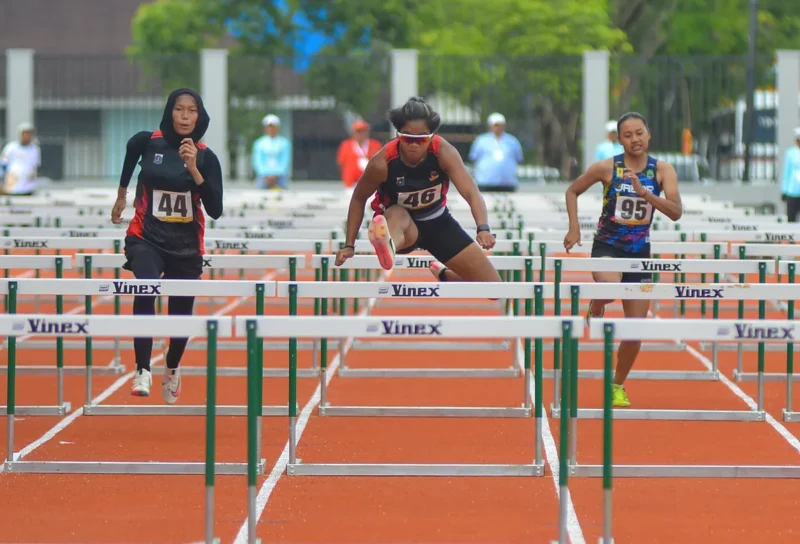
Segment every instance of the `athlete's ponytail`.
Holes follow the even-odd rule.
[[[425,121],[428,128],[431,133],[435,133],[439,128],[441,123],[441,116],[435,111],[420,97],[411,97],[405,104],[399,107],[389,110],[388,114],[388,118],[397,131],[401,131],[403,127],[410,121],[421,120]]]

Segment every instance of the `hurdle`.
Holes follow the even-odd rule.
[[[9,337],[8,361],[9,367],[8,394],[7,441],[8,448],[4,471],[12,473],[125,474],[207,474],[207,470],[212,466],[215,473],[230,475],[245,475],[248,467],[248,463],[215,463],[213,454],[206,457],[206,462],[112,461],[24,461],[14,450],[15,396],[15,370],[16,362],[15,337],[27,334],[37,334],[87,337],[91,335],[112,337],[119,334],[120,330],[131,331],[138,335],[155,336],[159,334],[201,336],[208,338],[207,364],[210,369],[209,382],[210,393],[207,399],[206,414],[208,418],[206,447],[207,453],[214,449],[215,432],[213,422],[215,414],[216,368],[217,351],[216,346],[217,338],[232,336],[232,317],[162,316],[60,316],[34,314],[0,315],[0,331]],[[249,385],[253,392],[250,399],[249,429],[254,425],[258,383]],[[260,462],[260,470],[264,470],[265,462]],[[249,437],[254,443],[255,437]],[[251,378],[251,382],[259,381]]]
[[[646,338],[696,340],[731,340],[756,341],[760,344],[770,340],[785,342],[788,334],[791,339],[797,329],[797,322],[785,320],[742,320],[728,319],[718,320],[684,319],[680,320],[670,319],[659,320],[647,319],[593,319],[589,328],[589,338],[603,340],[605,348],[604,353],[605,384],[604,393],[604,420],[609,431],[611,423],[621,411],[610,409],[613,340],[635,340]],[[604,450],[608,456],[605,460],[616,477],[701,478],[800,478],[800,465],[613,465],[610,460],[611,446],[611,433],[607,431],[604,435]],[[597,477],[602,475],[603,466],[574,464],[570,471],[573,476]]]
[[[457,377],[478,378],[519,376],[521,367],[525,377],[521,407],[448,407],[332,406],[328,403],[326,394],[327,366],[325,358],[321,359],[320,384],[321,398],[318,412],[320,416],[427,417],[531,417],[531,393],[530,388],[531,366],[531,343],[526,340],[522,364],[519,360],[518,350],[513,350],[514,360],[509,369],[450,369],[446,368],[430,369],[393,369],[389,368],[367,369],[350,369],[345,366],[344,338],[340,338],[340,376],[355,378],[410,378],[421,377],[440,378]],[[337,295],[357,296],[379,300],[397,296],[427,299],[434,298],[474,298],[476,284],[463,282],[433,283],[367,283],[277,282],[278,296],[289,296],[291,306],[296,305],[297,298]],[[531,316],[534,300],[537,314],[542,315],[544,296],[553,296],[553,286],[548,284],[510,283],[480,283],[481,295],[492,298],[504,296],[525,300],[526,315]],[[537,339],[535,346],[535,376],[541,376],[542,353],[542,341]],[[539,393],[533,398],[541,399],[541,378],[537,378],[535,385]],[[383,341],[384,349],[392,349],[397,342]],[[429,345],[435,345],[435,340],[417,348],[427,350]],[[411,342],[409,346],[417,346],[418,342]],[[289,356],[296,358],[296,353]]]
[[[588,283],[561,285],[561,295],[571,295],[574,307],[581,296],[595,297],[612,292],[617,296],[624,299],[652,300],[656,298],[667,299],[675,297],[697,298],[713,298],[715,303],[719,300],[757,300],[760,305],[759,320],[765,320],[765,312],[764,308],[766,300],[784,300],[793,296],[794,290],[787,290],[786,285],[772,284],[734,284],[728,283],[706,284],[701,287],[691,285],[673,284],[607,284]],[[615,411],[615,417],[622,419],[643,419],[707,421],[763,421],[765,416],[763,393],[765,354],[764,342],[757,345],[759,371],[757,375],[758,387],[758,401],[756,410],[645,410],[627,409]],[[572,417],[598,419],[602,417],[602,411],[595,409],[576,409],[572,407]],[[602,378],[602,373],[576,370],[573,374],[593,378]],[[712,372],[716,372],[718,377],[716,356],[715,352],[712,356]],[[553,417],[559,417],[558,405],[554,404]],[[676,371],[674,379],[686,379],[682,373]],[[659,337],[659,339],[670,339],[677,342],[683,337]],[[775,263],[760,263],[764,268]],[[716,309],[712,321],[718,320]],[[662,323],[667,321],[658,319],[654,322]],[[787,406],[791,406],[791,397],[789,397]],[[791,368],[789,359],[787,369]]]
[[[344,338],[365,337],[371,338],[390,337],[411,339],[423,336],[458,338],[524,338],[529,342],[530,338],[542,339],[558,336],[569,340],[573,331],[582,325],[581,319],[574,317],[444,317],[432,320],[429,316],[376,317],[368,316],[261,317],[237,316],[236,321],[236,335],[247,334],[249,345],[253,346],[257,338],[289,337],[292,343],[299,337],[315,338],[336,337]],[[541,455],[541,433],[536,436],[535,458],[533,463],[520,465],[438,464],[303,464],[296,456],[296,433],[297,411],[292,410],[289,417],[289,461],[287,465],[287,475],[349,476],[541,476],[545,472]],[[296,378],[290,371],[289,388],[290,407],[295,406],[296,392]],[[290,369],[296,368],[296,359],[290,355]],[[540,396],[535,401],[541,402]]]
[[[305,255],[206,255],[202,258],[203,270],[228,269],[238,269],[259,271],[288,269],[290,279],[296,279],[297,266],[304,267],[306,260]],[[115,268],[115,278],[119,278],[119,272],[126,259],[125,255],[109,254],[87,254],[79,253],[75,255],[75,267],[82,270],[86,278],[91,278],[96,268]],[[219,342],[219,350],[241,350],[245,347],[240,341]],[[243,376],[243,369],[222,367],[218,370],[222,376]],[[286,377],[288,371],[281,369],[264,369],[265,377]],[[286,350],[286,343],[264,344],[264,350]],[[190,367],[185,375],[204,375],[204,369]],[[317,377],[316,368],[301,371],[302,377]],[[115,339],[113,345],[106,348],[115,350],[115,359],[119,359],[120,345]],[[196,346],[191,344],[186,349],[195,350],[205,349],[203,342],[198,342]],[[115,297],[115,314],[119,314],[121,307],[118,293]],[[208,296],[212,300],[218,295]],[[89,303],[87,298],[87,310]]]

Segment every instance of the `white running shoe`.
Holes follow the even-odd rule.
[[[149,397],[152,381],[151,372],[144,369],[139,369],[135,375],[131,389],[131,395],[136,396],[145,397]]]
[[[179,398],[181,391],[181,382],[180,369],[172,369],[165,367],[164,370],[164,374],[162,377],[162,393],[164,401],[168,404],[174,404]]]

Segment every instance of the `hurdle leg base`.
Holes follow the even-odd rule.
[[[48,474],[138,474],[161,475],[204,475],[206,466],[204,462],[116,462],[71,461],[5,461],[5,471],[9,473]],[[217,475],[247,475],[247,463],[216,463],[215,470]],[[266,470],[266,460],[262,459],[257,468],[258,474],[264,474]]]
[[[656,370],[652,371],[633,371],[628,375],[628,379],[635,380],[646,380],[705,381],[719,381],[720,377],[719,372],[707,371],[667,371]],[[604,379],[604,374],[603,370],[578,370],[578,378],[599,379]],[[543,371],[543,378],[554,378],[555,371],[551,369]]]
[[[71,403],[66,402],[59,406],[15,406],[15,416],[65,416],[71,409]],[[0,416],[7,416],[7,406],[2,406],[0,409]]]
[[[470,418],[530,418],[532,413],[531,408],[525,407],[408,407],[398,406],[394,407],[368,406],[333,406],[327,405],[319,409],[319,416],[371,417],[447,417]]]
[[[84,406],[84,414],[95,416],[205,416],[208,408],[204,405],[185,405],[181,406],[169,405],[111,405],[93,404]],[[247,406],[221,405],[216,407],[216,415],[224,417],[243,417],[247,415]],[[262,406],[262,416],[270,417],[289,416],[288,406]]]
[[[741,382],[754,382],[758,380],[758,372],[739,372],[734,369],[733,374],[734,381]],[[785,373],[763,373],[763,380],[766,382],[786,382],[787,378],[787,374]],[[792,374],[792,382],[800,382],[800,374]]]
[[[800,466],[794,465],[651,465],[613,465],[612,470],[614,478],[727,478],[776,478],[780,479],[789,478],[795,479],[800,477]],[[603,473],[603,465],[570,465],[570,476],[578,477],[601,478]]]
[[[689,421],[737,421],[748,422],[765,420],[765,412],[745,410],[680,410],[613,408],[611,417],[616,420],[644,420]],[[577,409],[577,419],[603,419],[603,409]],[[561,409],[551,405],[551,417],[559,420]]]
[[[782,410],[783,416],[783,420],[786,422],[800,422],[800,412],[790,411],[784,409]]]
[[[520,370],[516,368],[496,369],[462,369],[458,368],[448,369],[424,369],[416,368],[400,369],[378,368],[352,368],[340,366],[337,372],[340,377],[357,378],[515,378],[521,375]]]
[[[470,476],[543,476],[545,472],[543,463],[527,465],[490,465],[468,464],[338,464],[304,464],[299,462],[287,465],[286,474],[292,476],[416,476],[429,477],[434,476],[447,477]]]

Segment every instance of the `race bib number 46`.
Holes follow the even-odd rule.
[[[153,215],[158,219],[165,222],[174,222],[185,223],[193,221],[193,215],[190,192],[174,192],[154,190],[153,195],[154,200],[153,207]]]
[[[653,207],[644,198],[625,196],[618,196],[616,201],[615,218],[617,223],[628,225],[642,225],[649,224],[652,215]]]
[[[439,184],[436,186],[414,192],[400,193],[398,195],[398,204],[408,209],[419,209],[424,208],[440,200],[443,185]]]

